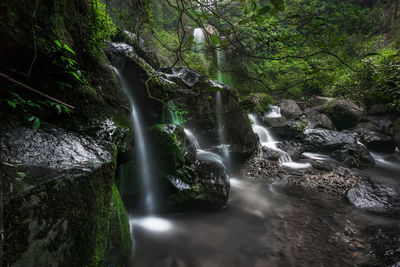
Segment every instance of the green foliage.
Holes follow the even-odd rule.
[[[85,49],[89,54],[95,58],[99,58],[102,54],[102,50],[104,47],[104,40],[110,39],[117,31],[116,27],[111,18],[107,13],[106,5],[100,0],[90,0],[91,5],[92,9],[92,16],[90,20],[89,25],[87,32],[87,38],[86,42]]]

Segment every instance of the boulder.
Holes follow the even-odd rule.
[[[330,130],[335,130],[335,127],[333,123],[325,114],[315,113],[307,116],[306,121],[307,119],[307,128],[322,128]]]
[[[370,167],[375,165],[375,161],[374,159],[366,147],[360,144],[354,143],[350,144],[346,144],[341,148],[337,150],[330,154],[332,158],[344,163],[349,167]]]
[[[123,244],[115,244],[113,240],[109,240],[110,229],[109,225],[112,215],[113,188],[116,163],[116,151],[113,144],[100,140],[70,132],[46,124],[37,130],[15,124],[11,126],[3,125],[0,140],[0,161],[7,164],[1,168],[5,175],[2,179],[4,199],[4,235],[7,246],[4,247],[3,259],[5,266],[48,266],[50,262],[55,266],[97,266],[104,260],[107,249],[107,244],[118,246],[122,249],[120,261],[126,261],[130,250],[130,234],[126,224],[115,222],[121,230],[121,237],[125,240]],[[127,220],[126,215],[121,214],[120,219]],[[114,200],[118,201],[116,195]]]
[[[291,157],[294,159],[295,159],[299,158],[304,151],[304,147],[303,147],[302,143],[299,142],[295,140],[284,140],[284,141],[277,144],[277,147],[286,152]]]
[[[289,99],[287,100],[285,100],[280,103],[279,106],[281,110],[282,115],[289,119],[296,119],[302,116],[303,112],[296,102],[296,101]]]
[[[323,105],[332,100],[333,100],[333,98],[329,98],[320,96],[312,96],[308,101],[308,107],[312,108],[314,107]]]
[[[307,125],[307,123],[305,119],[301,119],[299,120],[290,120],[279,126],[275,127],[273,127],[270,129],[273,134],[282,137],[284,137],[299,138],[303,136],[303,132]]]
[[[399,148],[400,150],[400,118],[396,118],[398,119],[394,120],[393,124],[394,140],[395,143],[398,149]]]
[[[341,97],[330,101],[325,104],[323,109],[322,113],[326,114],[332,121],[338,130],[349,129],[357,125],[361,119],[364,114],[364,109],[351,101],[351,100]]]
[[[368,131],[364,131],[361,137],[362,142],[370,149],[374,151],[381,152],[385,152],[389,153],[394,151],[395,149],[395,144],[393,138],[376,132],[370,131],[366,130]]]
[[[394,185],[389,185],[382,182],[369,179],[365,179],[349,190],[347,194],[347,197],[352,204],[356,207],[364,210],[384,215],[397,217],[400,216],[400,200],[399,189]]]
[[[280,155],[276,150],[263,146],[261,148],[262,158],[267,160],[278,161],[280,157]]]
[[[262,123],[263,124],[269,127],[277,127],[283,125],[287,120],[285,116],[275,117],[266,117],[264,116],[260,118],[260,119]]]
[[[181,209],[188,210],[199,209],[204,210],[217,209],[221,209],[226,206],[229,196],[230,185],[228,176],[226,172],[225,167],[219,160],[214,160],[213,158],[203,159],[197,160],[192,169],[188,169],[179,171],[176,176],[169,176],[168,178],[175,189],[173,194],[169,197],[168,202],[171,207]]]
[[[355,134],[348,132],[340,132],[331,130],[321,129],[306,129],[304,132],[304,137],[303,139],[306,151],[321,152],[331,152],[341,148],[348,144],[352,144],[356,143]]]
[[[368,240],[371,245],[372,252],[379,261],[380,265],[391,266],[398,266],[400,259],[400,227],[396,222],[395,224],[383,225],[375,225],[367,227],[363,232],[368,236]]]
[[[355,128],[353,131],[359,133],[357,134],[361,135],[366,131],[381,132],[381,129],[375,124],[371,122],[360,122]]]
[[[364,121],[372,123],[379,129],[377,132],[387,135],[393,135],[393,124],[395,117],[394,119],[393,115],[368,115],[368,116],[364,118]]]

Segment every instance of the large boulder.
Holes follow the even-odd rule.
[[[363,108],[357,105],[353,102],[351,100],[341,97],[330,101],[325,104],[322,112],[328,116],[332,121],[338,130],[349,129],[357,125],[363,116],[365,112]]]
[[[357,141],[354,134],[347,132],[342,132],[330,130],[322,129],[306,129],[304,132],[304,139],[303,139],[305,147],[307,151],[324,152],[331,152],[341,148],[348,144],[353,144]]]
[[[303,112],[296,102],[296,101],[289,99],[287,100],[285,100],[280,103],[279,106],[281,110],[282,115],[289,119],[296,119],[302,116]]]
[[[226,169],[221,160],[216,157],[200,157],[193,166],[192,170],[191,168],[178,171],[175,175],[170,175],[166,177],[174,188],[174,192],[169,197],[168,202],[171,207],[181,209],[188,210],[199,209],[203,210],[216,209],[221,209],[225,207],[228,200],[230,188],[229,178],[226,172]]]
[[[356,143],[350,143],[344,145],[344,146],[330,154],[332,158],[333,158],[344,163],[350,167],[370,167],[376,164],[374,159],[366,147],[360,144]]]
[[[188,137],[181,125],[167,124],[159,124],[152,127],[150,134],[152,141],[152,146],[157,148],[158,153],[155,156],[155,161],[159,170],[158,176],[162,179],[159,184],[165,187],[160,191],[161,197],[167,200],[170,209],[219,209],[224,207],[227,202],[229,191],[229,180],[226,172],[226,168],[221,157],[213,153],[201,150],[197,151],[198,145],[194,144],[194,136]]]
[[[370,131],[366,130],[368,131],[364,131],[361,137],[362,142],[370,149],[374,151],[381,152],[385,152],[389,153],[394,151],[395,149],[395,144],[393,138],[376,132]]]
[[[394,120],[393,125],[394,137],[394,141],[398,149],[399,148],[400,150],[400,118],[396,118],[398,119]]]
[[[335,130],[335,127],[333,123],[329,118],[329,117],[324,114],[323,114],[316,112],[315,113],[307,115],[307,119],[306,117],[307,123],[307,128],[322,128],[330,130]]]
[[[333,98],[329,98],[320,96],[312,96],[308,101],[308,107],[311,108],[319,106],[321,106],[332,100],[333,100]]]
[[[348,192],[347,197],[352,204],[356,207],[368,211],[378,213],[384,215],[397,217],[400,216],[400,196],[398,187],[394,185],[389,185],[382,182],[370,179],[366,179],[358,183],[355,187],[351,188]]]
[[[19,125],[2,125],[0,140],[1,149],[0,160],[3,165],[4,176],[2,182],[4,201],[4,234],[6,245],[4,251],[3,259],[5,266],[48,266],[50,262],[52,266],[97,266],[104,260],[107,249],[107,244],[120,246],[123,251],[118,261],[122,262],[126,261],[130,250],[130,238],[128,225],[116,222],[123,231],[124,244],[113,244],[114,240],[109,240],[110,232],[109,224],[113,210],[112,204],[113,198],[113,188],[116,163],[116,151],[112,143],[69,132],[56,127],[43,125],[41,129],[35,130]],[[121,219],[127,221],[126,215],[121,214]],[[116,195],[113,200],[118,201]]]
[[[271,117],[261,116],[260,119],[262,123],[263,124],[269,127],[277,127],[282,125],[287,122],[287,120],[285,116],[275,117]]]
[[[275,135],[282,137],[299,138],[303,137],[303,132],[306,127],[307,127],[307,123],[306,119],[303,118],[299,120],[290,120],[276,127],[271,127],[271,132]]]

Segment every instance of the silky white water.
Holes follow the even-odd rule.
[[[194,45],[193,50],[198,53],[200,52],[204,52],[204,42],[205,36],[203,30],[200,28],[195,28],[193,33],[194,37]]]
[[[197,159],[207,161],[211,162],[214,162],[225,168],[225,165],[223,160],[219,155],[208,151],[202,150],[197,139],[190,130],[185,128],[184,130],[187,137],[195,146],[196,150],[196,158],[199,158]]]
[[[122,88],[129,102],[131,110],[131,123],[135,132],[135,148],[136,157],[138,161],[140,180],[142,184],[145,201],[145,205],[144,210],[149,214],[153,213],[155,208],[154,194],[152,184],[151,186],[151,181],[153,178],[152,169],[154,169],[150,165],[150,159],[148,145],[148,141],[144,131],[144,126],[141,115],[137,109],[137,106],[128,84],[122,76],[120,72],[117,68],[113,67],[114,70],[119,79]]]
[[[249,119],[253,121],[254,123],[252,126],[253,132],[258,135],[259,139],[261,145],[272,149],[278,152],[280,156],[279,159],[280,164],[281,164],[287,167],[295,169],[299,169],[310,168],[312,164],[306,163],[300,163],[292,161],[292,160],[288,153],[278,148],[276,144],[279,143],[273,139],[269,132],[266,128],[262,126],[257,124],[258,120],[256,116],[252,114],[249,114]]]
[[[265,115],[265,117],[274,118],[280,117],[282,116],[281,113],[280,107],[276,106],[270,106],[269,110]]]

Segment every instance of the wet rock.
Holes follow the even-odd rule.
[[[267,147],[264,146],[262,147],[261,148],[262,157],[267,160],[278,161],[280,156],[280,155],[277,151]]]
[[[313,96],[309,99],[308,103],[308,107],[310,107],[310,108],[323,105],[332,100],[333,100],[333,98],[329,98],[320,96]]]
[[[303,139],[306,151],[325,152],[330,152],[339,149],[344,146],[348,144],[352,144],[356,143],[355,134],[348,132],[342,132],[330,130],[320,129],[306,129],[304,132],[304,139]]]
[[[369,179],[365,179],[367,180],[362,181],[348,191],[347,196],[349,200],[355,207],[384,215],[398,217],[400,216],[400,200],[399,189],[395,186],[386,184],[382,182]]]
[[[173,181],[174,186],[177,190],[169,198],[168,202],[172,207],[185,210],[202,209],[206,210],[215,209],[221,209],[225,207],[228,200],[230,187],[229,178],[225,170],[225,166],[218,161],[203,159],[198,159],[194,165],[193,169],[185,171],[186,175],[182,175],[182,171]]]
[[[301,119],[299,120],[290,120],[279,126],[271,128],[271,132],[274,134],[278,136],[285,137],[298,138],[302,137],[304,129],[306,128],[307,124],[307,123],[305,119]]]
[[[341,97],[336,99],[335,99],[328,102],[324,105],[324,109],[321,111],[325,114],[331,119],[335,126],[338,130],[349,129],[357,125],[363,116],[365,112],[363,108],[357,105],[348,99]]]
[[[376,132],[370,131],[364,131],[361,137],[362,142],[370,149],[374,151],[381,152],[385,152],[389,153],[394,151],[395,149],[395,144],[393,138],[390,137]]]
[[[366,147],[362,145],[355,143],[351,143],[353,144],[346,144],[341,148],[337,150],[330,154],[333,158],[344,163],[345,164],[349,167],[363,167],[367,166],[370,167],[375,165],[375,161],[374,159]]]
[[[159,59],[155,52],[148,48],[145,44],[144,39],[140,38],[135,34],[125,30],[122,30],[118,29],[118,30],[114,37],[113,38],[113,42],[120,42],[125,43],[134,48],[134,53],[148,62],[153,68],[158,69],[160,65]]]
[[[264,116],[260,118],[260,119],[262,123],[263,124],[269,127],[277,127],[282,125],[287,122],[287,120],[285,116],[275,117],[266,117]]]
[[[355,128],[353,131],[359,133],[357,134],[361,135],[366,131],[381,132],[381,129],[375,124],[371,122],[360,122]]]
[[[372,252],[380,262],[388,266],[398,266],[400,259],[400,226],[397,224],[392,224],[388,225],[379,225],[371,226],[367,227],[364,231],[367,236],[369,236],[369,241],[371,244]]]
[[[329,118],[329,117],[324,114],[318,113],[319,112],[315,112],[311,114],[307,114],[307,128],[322,128],[330,130],[335,130],[335,127],[333,123]]]
[[[5,242],[11,245],[5,247],[3,260],[6,266],[47,266],[50,262],[55,265],[62,266],[98,265],[103,258],[106,247],[109,230],[111,191],[114,180],[116,164],[116,155],[114,146],[110,143],[66,131],[56,127],[44,125],[37,131],[21,126],[9,126],[1,125],[2,130],[0,138],[0,161],[9,164],[1,167],[5,175],[2,179],[4,199],[4,218],[6,223],[4,228]]]
[[[363,118],[364,121],[372,123],[379,129],[377,132],[387,135],[391,136],[394,132],[393,131],[393,125],[395,117],[392,116],[394,115],[367,115],[369,116]]]
[[[110,207],[111,207],[111,212],[109,226],[109,235],[107,244],[107,248],[105,252],[105,256],[103,261],[105,266],[124,266],[128,260],[130,256],[132,248],[132,242],[130,232],[130,228],[128,216],[118,190],[114,183],[112,190],[112,195]]]
[[[397,118],[393,123],[394,139],[395,143],[398,149],[399,148],[400,150],[400,118]]]
[[[106,54],[107,56],[110,61],[110,62],[114,62],[119,58],[133,56],[137,53],[136,52],[133,47],[125,43],[121,42],[110,42],[108,41],[104,44],[106,44],[106,50],[105,48]]]
[[[296,101],[289,99],[281,102],[279,105],[280,106],[282,115],[289,119],[296,119],[302,116],[303,112],[296,102]]]
[[[300,156],[304,151],[304,149],[303,144],[295,140],[285,140],[282,142],[277,144],[277,147],[289,154],[289,155],[292,159],[296,159],[300,157]]]
[[[173,81],[177,83],[178,84],[183,84],[189,87],[193,87],[199,80],[201,76],[197,73],[191,70],[183,68],[181,69],[176,69],[172,68],[172,73],[170,74],[165,74],[168,79]]]
[[[194,162],[196,150],[191,146],[187,147],[186,140],[186,135],[183,128],[181,126],[173,124],[159,124],[152,127],[150,133],[150,140],[152,140],[152,147],[157,148],[157,153],[154,155],[156,159],[159,171],[161,176],[167,174],[173,174],[176,170],[180,168],[185,164],[185,160],[187,161],[186,164],[190,164]]]

